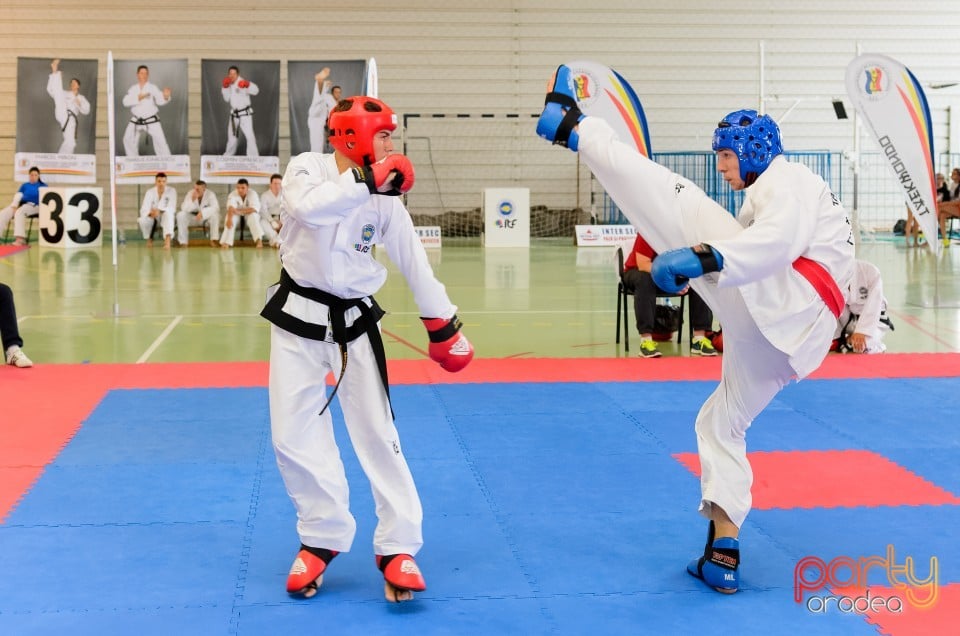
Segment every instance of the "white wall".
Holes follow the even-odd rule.
[[[484,0],[477,9],[473,0],[356,0],[350,3],[290,1],[278,9],[261,0],[159,0],[148,5],[116,0],[0,2],[0,201],[8,200],[17,185],[12,181],[15,141],[17,56],[100,59],[101,104],[105,104],[105,61],[108,48],[120,59],[189,58],[191,151],[195,167],[199,162],[201,58],[281,60],[281,85],[286,86],[286,60],[378,58],[380,96],[401,113],[535,114],[541,107],[545,80],[559,62],[578,58],[593,59],[613,66],[632,82],[646,108],[654,150],[705,150],[717,119],[731,109],[760,104],[760,42],[764,41],[766,110],[777,118],[799,98],[804,98],[782,123],[786,145],[792,149],[845,149],[852,146],[852,122],[836,120],[827,97],[844,96],[844,69],[857,50],[886,53],[904,62],[924,84],[960,81],[960,4],[952,0],[809,0],[746,0],[725,4],[703,0],[609,0],[599,3],[582,0]],[[583,186],[577,201],[576,161],[572,154],[545,147],[521,119],[510,134],[530,135],[509,149],[511,160],[471,164],[471,156],[483,154],[483,144],[502,136],[472,129],[462,142],[441,152],[442,164],[462,165],[467,176],[457,187],[464,201],[503,176],[532,187],[532,204],[584,204]],[[949,105],[960,113],[959,88],[927,91],[934,121],[936,150],[947,150]],[[106,113],[102,107],[97,116],[100,185],[107,185]],[[135,186],[125,186],[118,194],[125,226],[131,227],[137,205]],[[281,163],[288,159],[286,88],[281,94]]]

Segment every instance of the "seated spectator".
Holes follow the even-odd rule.
[[[272,247],[279,247],[279,237],[278,233],[282,225],[280,214],[280,201],[282,181],[283,177],[279,174],[272,174],[269,187],[260,197],[261,203],[260,208],[261,224],[264,234]]]
[[[164,240],[164,249],[170,249],[174,230],[177,194],[174,188],[166,186],[168,176],[163,172],[158,172],[155,177],[155,186],[145,193],[138,221],[143,237],[146,241],[148,248],[153,245],[152,235],[155,223],[159,223]]]
[[[920,245],[920,242],[922,230],[909,205],[906,205],[906,212],[907,216],[904,228],[904,234],[907,247],[916,247]]]
[[[215,194],[207,189],[206,182],[202,180],[197,180],[193,188],[185,197],[181,205],[177,218],[178,243],[185,248],[189,243],[189,227],[202,226],[205,222],[209,224],[210,246],[217,246],[220,232],[220,208]]]
[[[939,229],[943,246],[950,247],[950,238],[947,231],[947,223],[950,218],[955,217],[960,217],[960,168],[954,168],[951,173],[951,187],[941,186],[938,178],[938,215]],[[940,199],[942,193],[943,199]],[[942,191],[945,187],[946,191]]]
[[[937,202],[948,201],[954,198],[951,193],[950,187],[946,183],[946,178],[943,173],[938,173],[935,175],[937,190],[936,188]],[[958,182],[956,187],[960,188],[960,182]]]
[[[48,186],[40,178],[40,169],[34,166],[29,169],[29,181],[21,185],[9,206],[0,211],[0,234],[5,232],[12,217],[14,222],[14,245],[21,246],[26,244],[26,218],[37,217],[39,213],[39,189]]]
[[[633,294],[637,329],[641,337],[639,357],[654,358],[662,356],[653,337],[656,299],[659,289],[653,281],[650,272],[656,254],[638,233],[630,253],[625,260],[622,278],[625,288]],[[712,312],[706,304],[691,288],[688,293],[690,318],[693,329],[693,336],[690,349],[692,355],[709,356],[717,356],[717,351],[704,333],[712,328],[713,317]]]
[[[257,248],[261,248],[263,233],[260,221],[260,200],[256,192],[249,189],[248,181],[244,178],[240,178],[235,189],[227,197],[227,213],[223,231],[220,238],[221,248],[228,249],[234,246],[236,229],[241,218],[244,218]]]
[[[833,349],[839,351],[850,351],[854,353],[883,353],[886,349],[883,340],[886,332],[894,329],[892,322],[886,313],[887,302],[884,296],[880,271],[876,266],[868,262],[857,259],[854,277],[849,290],[847,303],[838,320]]]
[[[0,282],[0,339],[2,343],[6,364],[21,368],[31,367],[33,363],[22,350],[23,341],[19,334],[14,302],[13,293],[10,287]]]

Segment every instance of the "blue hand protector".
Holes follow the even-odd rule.
[[[707,273],[719,271],[723,268],[723,256],[711,246],[703,244],[694,247],[671,250],[657,256],[652,263],[651,275],[656,285],[662,290],[669,293],[679,293],[687,287],[689,279],[699,277]]]
[[[546,96],[544,109],[539,117],[536,129],[538,136],[559,145],[566,147],[574,151],[578,151],[578,133],[573,129],[584,116],[577,105],[572,73],[569,67],[561,64],[557,69],[554,88]]]

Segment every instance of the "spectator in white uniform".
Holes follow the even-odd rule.
[[[237,228],[240,224],[241,217],[245,222],[258,249],[262,247],[263,230],[260,221],[260,199],[256,192],[249,188],[249,183],[244,177],[237,181],[237,187],[227,196],[227,212],[223,231],[220,237],[220,247],[226,249],[233,247]]]
[[[838,321],[835,337],[838,350],[856,353],[881,353],[887,350],[883,340],[887,332],[894,329],[892,321],[886,314],[887,302],[884,294],[880,270],[872,263],[857,259],[854,279],[851,282],[847,303]]]
[[[155,186],[146,192],[141,207],[138,222],[143,237],[148,247],[153,245],[152,233],[155,223],[159,223],[164,241],[164,249],[170,249],[171,241],[174,231],[177,200],[177,194],[174,188],[167,186],[167,175],[163,172],[158,172],[155,177]]]
[[[282,185],[282,174],[273,174],[270,179],[269,188],[260,195],[260,219],[263,232],[272,247],[279,247],[279,231],[282,225],[280,206]]]
[[[209,237],[211,246],[217,246],[220,233],[220,208],[215,194],[207,188],[206,182],[202,180],[197,180],[193,188],[185,196],[176,217],[178,243],[185,248],[189,242],[189,227],[201,226],[208,222]]]

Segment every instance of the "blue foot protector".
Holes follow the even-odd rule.
[[[555,84],[552,91],[546,94],[545,107],[538,120],[536,131],[539,136],[557,145],[567,147],[575,152],[578,148],[578,134],[573,128],[584,116],[577,105],[572,74],[569,68],[563,64],[557,68]]]
[[[724,537],[714,540],[715,527],[711,521],[708,535],[708,539],[703,556],[693,560],[687,566],[688,573],[700,579],[718,591],[724,593],[731,594],[737,591],[739,587],[739,540],[732,538]]]

